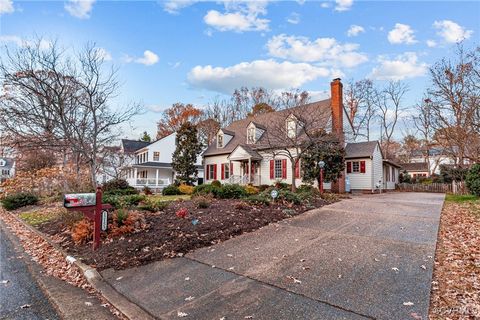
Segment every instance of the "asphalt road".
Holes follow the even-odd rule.
[[[12,242],[8,239],[0,224],[0,319],[43,319],[60,319],[55,310],[29,271],[27,266],[21,253],[16,250]]]

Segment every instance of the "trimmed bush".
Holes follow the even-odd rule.
[[[116,179],[106,182],[102,187],[103,191],[106,192],[113,190],[123,189],[127,189],[131,188],[131,187],[125,179]]]
[[[102,199],[102,203],[110,204],[111,205],[115,208],[119,208],[121,207],[120,202],[120,197],[116,195],[112,194],[103,194]]]
[[[280,189],[287,190],[291,190],[291,184],[289,184],[279,181],[278,181],[274,184],[275,188]]]
[[[124,196],[120,198],[120,202],[124,204],[126,206],[135,206],[139,204],[140,202],[145,200],[146,196],[144,195],[134,194],[136,195],[132,195]]]
[[[145,195],[152,195],[153,193],[150,187],[146,186],[144,186],[143,191]]]
[[[237,184],[226,184],[218,190],[216,195],[218,198],[225,199],[238,199],[243,198],[247,196],[247,193],[243,187]]]
[[[213,180],[211,183],[211,185],[215,186],[213,187],[218,187],[218,188],[222,187],[222,186],[221,182],[217,180]]]
[[[152,212],[163,211],[170,205],[171,201],[162,201],[158,199],[152,198],[151,197],[146,199],[141,203],[140,204],[138,208],[141,210],[146,210]]]
[[[259,189],[251,185],[247,185],[246,187],[245,185],[245,190],[248,195],[254,195],[259,193]]]
[[[178,186],[174,185],[169,185],[162,190],[162,194],[165,195],[180,195],[181,193]]]
[[[205,209],[209,207],[210,205],[211,199],[207,198],[209,197],[199,196],[194,199],[194,201],[199,209]]]
[[[18,193],[7,196],[0,201],[3,207],[7,210],[13,210],[29,205],[33,205],[37,203],[38,201],[38,197],[30,193]]]
[[[191,195],[193,193],[194,189],[194,187],[189,185],[183,184],[181,184],[178,188],[180,193],[183,194]]]
[[[248,197],[246,200],[247,201],[253,204],[260,205],[266,205],[266,206],[270,205],[270,197],[263,194],[256,194],[258,195],[253,195]]]
[[[281,200],[295,204],[299,204],[301,203],[301,199],[300,198],[297,194],[292,192],[288,190],[283,190],[283,189],[279,191],[279,196],[277,197]]]
[[[216,196],[221,187],[215,187],[214,185],[210,184],[204,184],[194,187],[193,194],[196,195],[209,195]]]
[[[104,191],[104,195],[116,195],[120,196],[127,195],[132,195],[140,193],[135,188],[131,187],[124,189],[112,189],[105,192]]]
[[[477,196],[480,196],[480,164],[477,163],[472,166],[469,171],[466,177],[466,185],[470,193],[471,193]]]

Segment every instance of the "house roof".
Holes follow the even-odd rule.
[[[378,145],[378,141],[374,140],[376,141],[360,142],[352,143],[348,143],[345,148],[345,154],[346,154],[345,158],[362,158],[371,157],[373,154],[377,145]]]
[[[398,168],[401,168],[401,165],[397,163],[397,162],[391,159],[385,159],[384,158],[383,163],[386,163]]]
[[[252,159],[256,160],[260,160],[263,158],[258,152],[254,150],[248,145],[244,144],[239,144],[235,149],[239,148],[240,147],[245,150]],[[233,150],[231,154],[230,153],[229,158],[231,157],[235,150]]]
[[[428,171],[428,164],[425,162],[420,162],[416,163],[405,163],[401,164],[401,168],[407,171],[420,171],[418,172]]]
[[[159,162],[153,162],[149,161],[151,162],[146,162],[139,164],[133,164],[132,167],[141,167],[160,168],[172,168],[172,164],[171,163]],[[199,169],[203,170],[203,166],[201,165],[195,165],[197,169]]]
[[[150,144],[152,143],[150,142],[148,142],[137,140],[122,139],[122,143],[123,149],[125,153],[133,153],[138,150],[145,147]]]
[[[254,122],[256,126],[267,129],[266,131],[272,130],[284,121],[291,114],[304,119],[315,117],[315,125],[319,128],[327,128],[331,120],[331,99],[324,100],[304,105],[278,111],[266,113],[248,117],[244,119],[236,121],[229,125],[225,129],[234,133],[233,138],[222,148],[217,148],[216,138],[208,147],[202,155],[207,156],[231,153],[238,145],[242,145],[246,144],[247,128],[250,122]],[[256,143],[248,146],[252,150],[256,150],[268,148],[267,134],[263,134]]]

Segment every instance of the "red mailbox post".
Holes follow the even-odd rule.
[[[101,221],[102,211],[113,207],[109,204],[102,204],[102,192],[101,187],[97,187],[96,193],[70,194],[66,194],[64,197],[64,206],[67,210],[71,211],[82,212],[84,215],[86,217],[94,222],[93,241],[93,250],[98,249],[100,245]]]

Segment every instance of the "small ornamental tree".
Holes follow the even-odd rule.
[[[478,163],[472,166],[468,173],[466,177],[466,185],[471,194],[473,194],[477,196],[480,196],[480,164]]]
[[[197,172],[195,164],[198,156],[202,150],[202,146],[198,138],[198,133],[196,127],[189,122],[185,122],[180,128],[177,133],[176,140],[176,149],[173,154],[172,159],[172,166],[177,174],[177,179],[186,184],[192,184],[196,181]]]
[[[322,131],[317,133],[315,139],[311,140],[316,142],[308,145],[302,155],[301,160],[301,165],[303,173],[303,182],[312,183],[316,180],[320,186],[320,169],[318,165],[319,161],[325,161],[324,172],[324,181],[329,182],[336,181],[341,173],[343,172],[345,165],[345,151],[338,139],[333,135]]]
[[[151,138],[147,131],[144,131],[144,132],[140,140],[146,142],[151,142]]]

